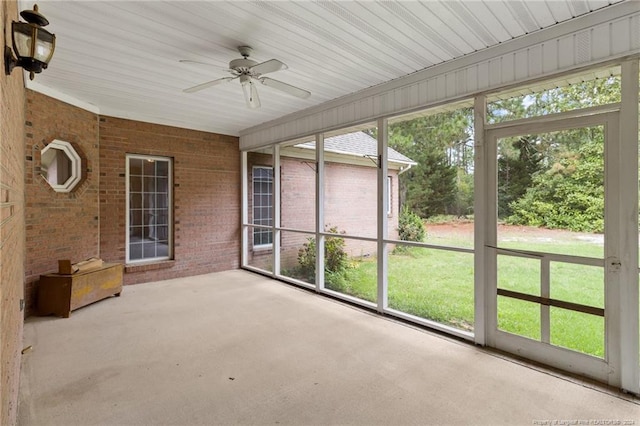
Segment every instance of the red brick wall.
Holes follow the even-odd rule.
[[[125,263],[126,225],[126,178],[126,153],[169,157],[173,159],[174,207],[174,261],[145,266],[130,266],[126,268],[125,284],[130,284],[206,273],[239,268],[240,224],[240,153],[238,147],[238,138],[234,137],[108,117],[100,117],[100,249],[102,258],[107,261]]]
[[[23,76],[21,69],[14,70],[10,77],[4,74],[4,61],[0,59],[2,71],[0,77],[0,277],[0,425],[12,425],[16,423],[23,326],[23,313],[20,306],[23,295],[25,247],[24,218],[24,151],[25,94]],[[16,0],[0,1],[0,20],[3,26],[3,32],[0,38],[0,45],[5,46],[5,32],[10,26],[10,21],[18,19]]]
[[[325,226],[330,227],[336,226],[339,231],[356,236],[377,237],[377,168],[337,163],[325,163]],[[313,231],[315,227],[315,163],[308,160],[281,156],[281,227]],[[281,267],[290,268],[296,265],[298,251],[310,235],[285,231],[281,239]],[[392,211],[388,218],[388,230],[390,238],[397,238],[398,216],[397,196],[398,192],[398,180],[396,171],[390,170],[388,175],[392,177]],[[345,246],[349,255],[353,257],[376,255],[377,243],[348,239]],[[254,251],[249,249],[249,265],[271,270],[272,252],[268,250]],[[271,166],[272,162],[270,155],[251,153],[247,157],[249,190],[251,194],[251,175],[253,166]],[[252,221],[252,200],[250,195],[249,200],[249,223]],[[252,241],[250,232],[249,239],[250,246]]]
[[[69,259],[74,263],[100,254],[99,205],[98,192],[99,182],[98,115],[31,90],[27,90],[26,129],[26,165],[25,176],[26,198],[26,237],[27,251],[25,275],[27,315],[34,312],[36,301],[36,287],[40,274],[58,271],[58,259]],[[72,145],[81,158],[83,179],[70,193],[56,193],[40,174],[41,159],[40,151],[54,139],[64,140]]]

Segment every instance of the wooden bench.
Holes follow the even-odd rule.
[[[66,318],[70,316],[71,311],[114,295],[120,296],[123,283],[123,265],[115,263],[105,263],[103,266],[90,270],[67,275],[55,273],[41,275],[38,287],[37,298],[37,311],[39,315],[48,315],[52,314]]]

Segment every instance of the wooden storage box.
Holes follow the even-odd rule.
[[[102,267],[73,274],[61,274],[53,273],[40,276],[37,295],[37,310],[39,315],[47,315],[54,314],[65,318],[69,317],[71,311],[114,295],[119,297],[122,290],[124,265],[105,263]]]

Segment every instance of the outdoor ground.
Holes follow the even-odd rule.
[[[500,224],[498,227],[498,233],[503,240],[523,242],[542,243],[555,241],[576,242],[584,242],[598,244],[602,244],[604,240],[603,234],[584,233],[574,232],[558,229],[549,229],[527,226],[520,226]],[[426,224],[428,239],[435,239],[455,237],[465,240],[473,241],[474,227],[474,223],[469,221],[457,221],[448,223]]]

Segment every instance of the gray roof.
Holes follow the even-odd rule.
[[[331,137],[324,139],[324,145],[325,151],[343,154],[365,157],[377,157],[377,140],[362,131],[355,132]],[[388,157],[389,161],[416,165],[417,163],[408,157],[389,147],[388,150]],[[315,141],[295,145],[299,147],[315,148]]]

